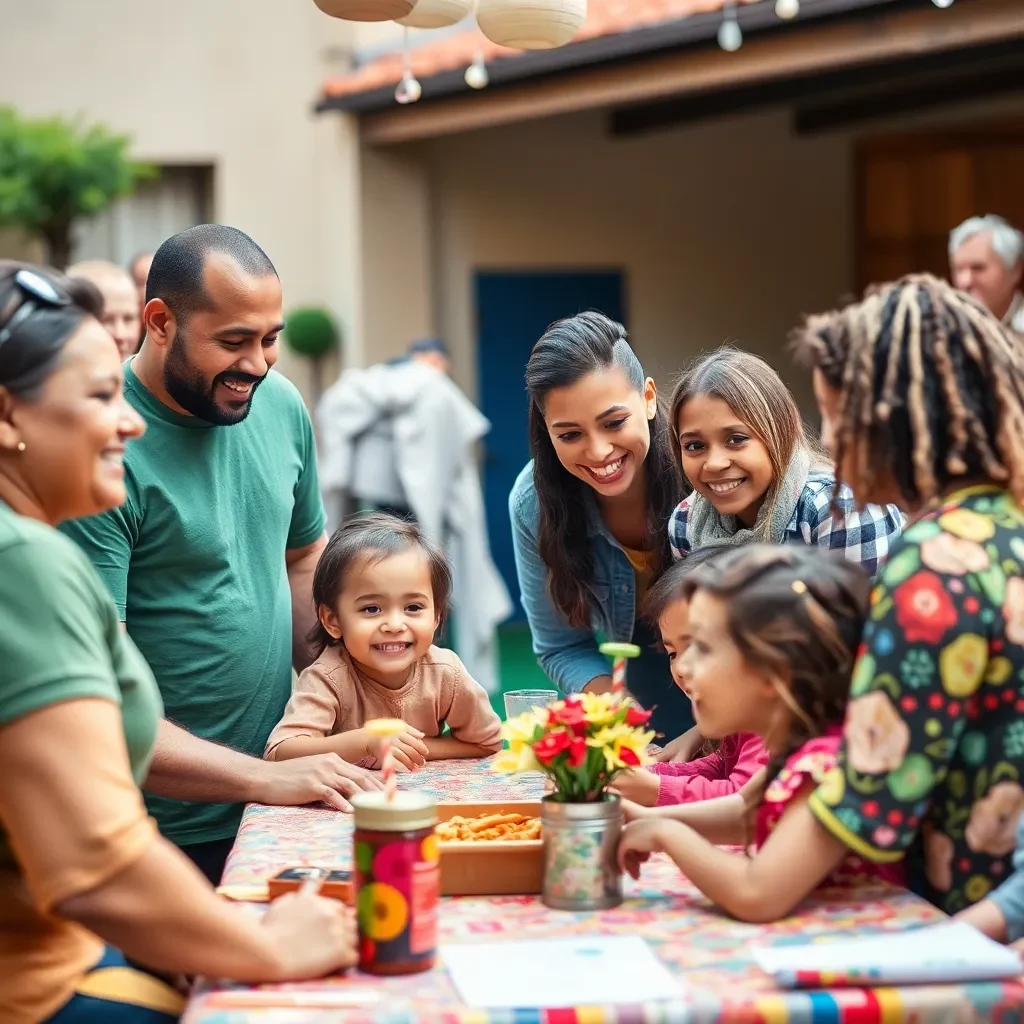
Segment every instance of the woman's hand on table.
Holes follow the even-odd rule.
[[[275,806],[301,805],[322,801],[337,809],[348,812],[352,809],[347,799],[360,791],[378,790],[383,787],[378,775],[349,763],[335,753],[326,753],[280,761],[263,761],[257,802]]]
[[[652,853],[664,852],[663,836],[666,829],[671,828],[674,823],[660,817],[651,817],[641,820],[637,820],[626,826],[621,836],[618,849],[618,862],[621,869],[635,879],[639,878],[641,865],[647,861]]]
[[[642,769],[628,769],[616,775],[610,788],[621,796],[625,800],[644,807],[653,807],[657,802],[660,786],[659,777],[651,772]]]
[[[320,977],[352,967],[358,962],[358,940],[355,914],[340,901],[316,895],[314,883],[294,893],[288,893],[273,901],[262,919],[262,927],[270,932],[273,944],[279,958],[280,975],[275,981],[295,981]]]
[[[694,727],[665,745],[655,756],[656,761],[662,763],[670,762],[679,763],[689,763],[698,754],[703,744],[704,740],[697,728]]]

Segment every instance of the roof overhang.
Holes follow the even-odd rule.
[[[938,55],[1024,42],[1024,0],[960,0],[944,11],[925,0],[803,0],[801,17],[794,23],[779,22],[770,2],[739,7],[746,38],[741,50],[724,54],[713,41],[722,15],[701,15],[569,45],[557,50],[529,53],[489,64],[492,85],[482,92],[469,92],[460,72],[445,72],[421,80],[423,95],[419,103],[406,107],[396,106],[392,87],[323,99],[317,110],[345,110],[359,115],[364,141],[372,145],[388,145],[589,109],[621,108],[689,99],[694,103],[731,91],[757,92],[759,87],[863,69],[867,73],[895,63],[911,63]]]

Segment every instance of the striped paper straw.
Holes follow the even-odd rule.
[[[395,764],[390,737],[384,737],[382,741],[382,774],[387,802],[393,802],[397,789],[397,782]]]
[[[618,693],[622,693],[625,688],[627,659],[624,657],[616,657],[613,663],[613,692]]]

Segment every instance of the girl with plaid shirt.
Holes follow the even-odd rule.
[[[903,527],[904,518],[895,506],[868,505],[859,509],[849,488],[842,486],[836,492],[835,475],[829,459],[806,433],[796,403],[777,372],[761,358],[732,346],[724,346],[699,361],[681,377],[671,400],[670,423],[674,449],[680,458],[684,477],[693,490],[671,514],[668,530],[672,553],[678,561],[694,551],[711,546],[736,546],[753,542],[783,544],[795,542],[840,551],[874,576]],[[662,761],[687,761],[703,740],[695,727],[665,746],[657,758]]]
[[[833,498],[836,477],[827,457],[806,434],[795,401],[776,371],[759,357],[727,345],[706,357],[682,376],[672,398],[670,422],[676,452],[680,455],[683,473],[693,490],[674,511],[668,524],[670,542],[675,559],[684,559],[689,552],[712,545],[733,546],[753,542],[784,543],[797,542],[843,552],[874,576],[904,524],[903,516],[895,506],[868,505],[858,510],[852,492],[844,485]]]

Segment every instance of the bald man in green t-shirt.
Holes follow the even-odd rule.
[[[377,784],[336,757],[302,759],[293,775],[273,774],[276,766],[257,760],[289,697],[292,667],[300,671],[311,659],[304,639],[314,620],[310,581],[325,540],[312,428],[299,394],[285,378],[273,371],[283,324],[281,285],[273,265],[256,243],[235,228],[202,224],[167,240],[156,253],[148,276],[145,312],[146,339],[138,355],[125,364],[125,397],[146,420],[146,435],[128,445],[124,460],[128,500],[120,509],[61,527],[84,549],[110,590],[123,622],[155,674],[170,723],[165,722],[145,787],[148,806],[166,836],[179,845],[216,885],[238,828],[243,801],[298,803],[331,796],[332,791]]]

